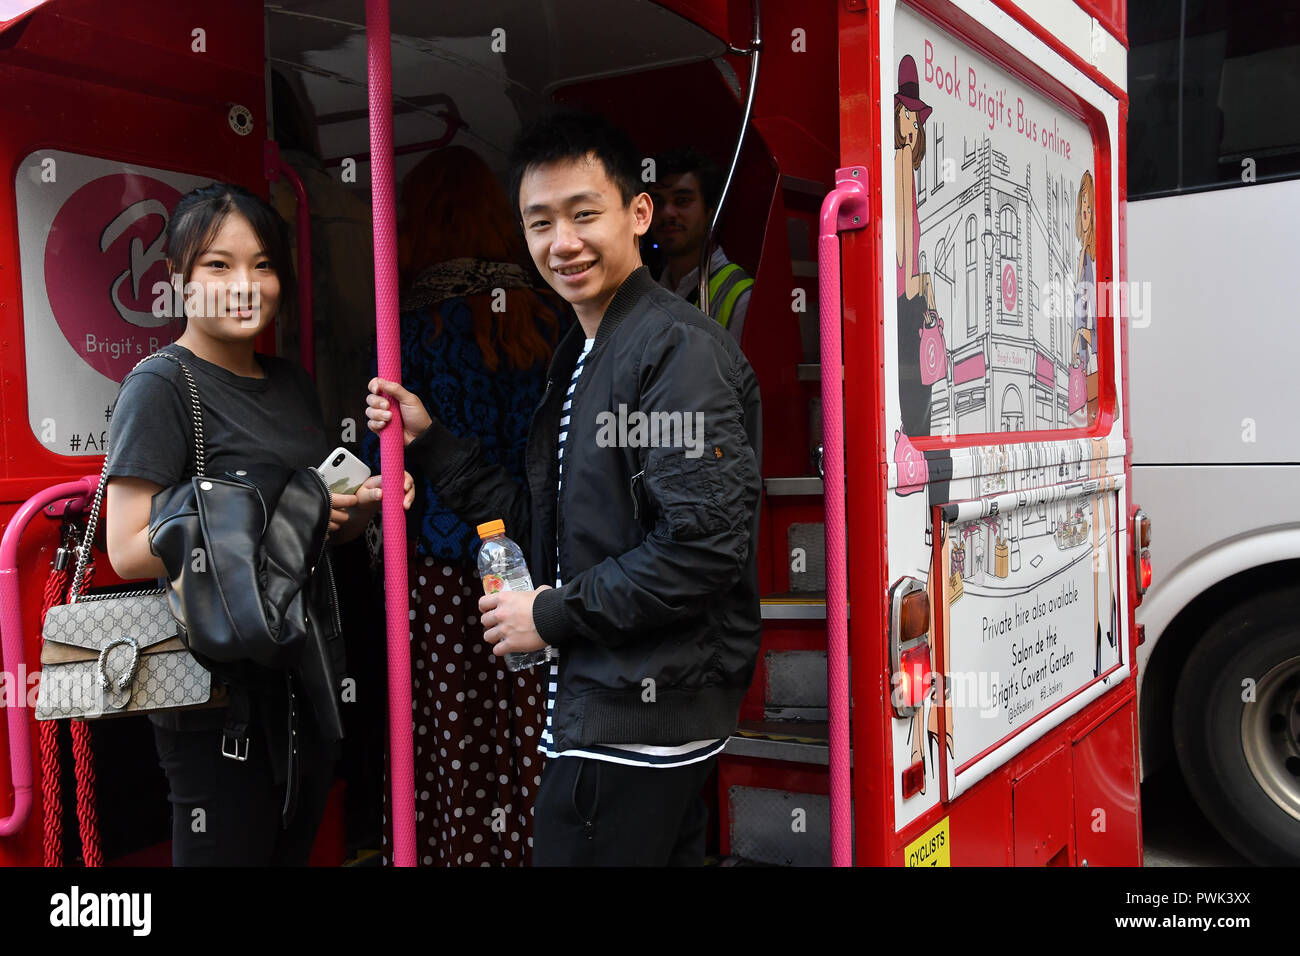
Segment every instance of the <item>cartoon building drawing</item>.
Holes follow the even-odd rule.
[[[932,387],[931,433],[969,434],[1068,427],[1069,366],[1074,354],[1074,306],[1077,281],[1074,197],[1079,184],[1050,171],[1047,157],[1016,170],[988,137],[975,139],[951,133],[937,118],[930,120],[930,138],[917,181],[916,196],[921,235],[920,271],[932,275],[936,312],[951,319],[945,326],[951,373]]]

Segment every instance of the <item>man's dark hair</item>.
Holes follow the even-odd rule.
[[[655,159],[656,178],[660,183],[668,178],[690,173],[694,174],[699,182],[702,200],[706,209],[711,210],[715,209],[722,187],[722,178],[718,167],[709,157],[695,147],[684,146],[661,152]]]
[[[600,114],[574,110],[562,110],[535,122],[521,131],[515,139],[509,155],[510,177],[510,197],[518,214],[521,181],[529,170],[545,164],[583,159],[591,155],[600,161],[610,179],[618,188],[624,204],[630,204],[636,195],[644,191],[640,178],[640,155],[628,135]]]

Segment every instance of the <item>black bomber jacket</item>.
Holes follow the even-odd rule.
[[[761,630],[757,569],[761,451],[760,397],[755,374],[731,335],[692,306],[658,285],[643,266],[626,278],[605,312],[573,396],[564,454],[564,478],[557,507],[557,447],[561,408],[585,335],[577,322],[560,343],[549,368],[547,386],[530,426],[525,463],[527,488],[515,484],[500,466],[486,463],[476,438],[459,438],[437,421],[407,448],[408,463],[429,476],[442,501],[470,525],[499,518],[527,555],[535,587],[557,581],[557,557],[565,585],[537,594],[532,617],[542,639],[561,650],[552,732],[557,750],[597,744],[673,745],[730,735],[754,672]]]

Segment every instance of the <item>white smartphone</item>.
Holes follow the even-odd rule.
[[[372,475],[367,465],[346,449],[340,446],[334,449],[317,469],[324,479],[331,493],[344,494],[355,494],[359,487]]]

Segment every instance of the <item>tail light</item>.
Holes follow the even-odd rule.
[[[912,717],[922,704],[931,685],[931,656],[928,631],[930,623],[929,600],[925,585],[915,578],[905,577],[891,588],[891,630],[890,635],[891,699],[895,715],[900,718]]]
[[[890,628],[889,640],[891,671],[891,700],[894,713],[898,718],[912,719],[923,706],[933,680],[929,636],[930,615],[928,594],[924,584],[915,578],[904,577],[890,589]],[[901,788],[905,799],[923,791],[925,779],[924,759],[916,759],[911,765],[901,770]]]
[[[899,698],[903,705],[908,708],[920,707],[924,699],[931,673],[928,639],[923,638],[900,652],[900,668],[897,674]]]
[[[1152,569],[1149,548],[1151,537],[1151,519],[1140,509],[1134,513],[1134,535],[1133,539],[1134,565],[1137,573],[1136,587],[1137,601],[1140,605],[1143,596],[1152,584]]]

